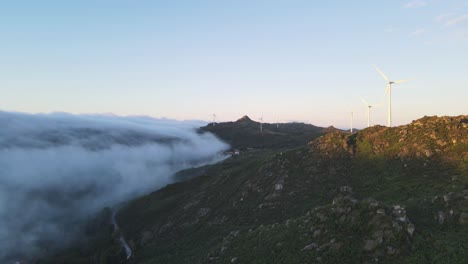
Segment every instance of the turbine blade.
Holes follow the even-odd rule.
[[[389,92],[390,88],[390,84],[388,84],[385,90],[385,92],[384,96],[386,96]]]
[[[367,106],[368,106],[370,105],[366,102],[368,101],[365,101],[363,97],[360,97],[363,103]]]
[[[389,78],[375,65],[374,66],[376,69],[380,74],[387,82],[388,83],[390,82]]]
[[[396,84],[407,82],[414,80],[415,79],[402,79],[404,80],[400,80],[393,82]]]

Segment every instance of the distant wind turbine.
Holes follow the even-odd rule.
[[[351,116],[350,127],[350,132],[353,133],[353,120],[354,116],[353,112],[351,112]]]
[[[262,124],[263,126],[263,114],[262,117],[259,118],[260,124],[260,131],[262,134],[263,129]]]
[[[388,127],[391,127],[392,125],[392,118],[391,99],[391,92],[392,84],[397,84],[407,82],[413,80],[411,79],[404,79],[395,81],[391,81],[378,67],[374,65],[376,69],[385,80],[387,82],[387,86],[385,91],[385,95],[389,94],[388,95]]]
[[[362,102],[366,105],[367,109],[367,127],[370,127],[370,110],[372,107],[380,105],[380,104],[371,105],[365,100],[361,97]]]
[[[216,114],[212,114],[213,123],[212,121],[213,126],[215,126],[216,118]]]

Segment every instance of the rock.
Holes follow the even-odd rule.
[[[338,221],[341,223],[344,223],[346,220],[346,215],[342,215],[339,219]]]
[[[407,226],[407,231],[410,236],[412,236],[415,230],[415,226],[411,223],[410,222]]]
[[[459,223],[463,225],[468,224],[468,213],[464,212],[463,211],[460,215],[459,219]]]
[[[352,188],[349,186],[342,186],[341,188],[340,186],[340,191],[343,192],[349,193],[352,192]]]
[[[209,208],[200,208],[198,211],[198,216],[202,217],[204,216],[209,212],[210,212],[211,209]]]
[[[387,240],[391,240],[395,238],[395,234],[391,231],[390,230],[386,230],[385,232],[384,230],[384,236],[386,239]]]
[[[233,258],[232,258],[230,262],[232,263],[236,263],[238,259],[239,258],[235,257]]]
[[[281,184],[275,184],[274,190],[275,189],[277,191],[282,190],[283,189],[283,185]]]
[[[366,251],[371,251],[378,247],[380,243],[382,243],[377,240],[365,240],[364,249]]]
[[[372,234],[372,236],[373,238],[380,243],[382,243],[383,242],[384,232],[383,230],[378,230],[376,231]]]
[[[314,230],[313,237],[315,238],[319,237],[322,233],[323,232],[319,229],[315,231]]]
[[[388,246],[387,249],[386,253],[389,255],[395,255],[393,254],[397,253],[397,251],[394,247],[390,246]]]
[[[373,200],[369,200],[368,209],[373,209],[378,207],[379,205],[379,203],[378,202]]]
[[[328,220],[328,217],[321,213],[317,213],[317,214],[316,216],[321,220],[319,221],[324,222]]]
[[[438,214],[437,218],[440,225],[441,223],[441,225],[444,224],[446,217],[446,216],[445,212],[441,211],[439,211]]]
[[[306,250],[312,250],[318,247],[319,246],[315,243],[310,243],[312,244],[307,245],[302,249],[303,251]]]
[[[445,202],[449,202],[450,201],[452,197],[452,193],[450,193],[448,194],[443,196],[443,198]]]
[[[224,253],[227,249],[227,247],[226,246],[222,246],[220,250],[221,253]]]
[[[336,251],[339,251],[341,249],[343,244],[340,242],[336,243],[334,243],[330,245],[329,249],[332,251],[338,252]]]

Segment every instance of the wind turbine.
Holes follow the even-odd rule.
[[[367,127],[370,127],[370,110],[372,107],[380,105],[381,104],[371,105],[361,97],[362,102],[366,105],[367,109]]]
[[[407,82],[413,80],[411,79],[404,79],[395,81],[391,81],[376,65],[374,65],[376,69],[379,73],[385,80],[387,82],[387,86],[385,91],[385,95],[389,94],[388,95],[388,127],[390,127],[392,126],[392,122],[391,103],[391,92],[392,84],[397,84]]]
[[[351,122],[350,127],[350,132],[353,133],[353,122],[354,114],[355,113],[351,112],[351,119],[350,124]]]
[[[263,122],[263,115],[259,118],[260,124],[260,131],[262,134],[263,128],[262,129]]]
[[[215,126],[216,116],[217,115],[213,113],[212,115],[213,123],[212,121],[213,126]]]

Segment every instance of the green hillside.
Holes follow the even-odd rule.
[[[117,218],[123,232],[135,254],[128,262],[111,231],[101,227],[98,232],[90,232],[90,239],[85,246],[78,246],[39,263],[117,263],[116,258],[121,263],[431,263],[466,263],[468,256],[468,116],[452,117],[425,117],[404,126],[391,128],[376,126],[351,134],[337,131],[326,134],[307,144],[284,151],[286,145],[273,143],[259,151],[247,151],[218,164],[182,173],[198,175],[192,179],[170,185],[160,190],[130,202],[119,211]],[[235,132],[216,123],[216,129],[204,127],[229,142],[237,142],[239,148],[249,146],[248,141],[237,141],[244,132],[240,124]]]

